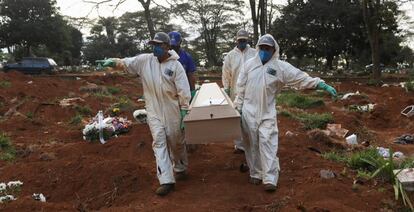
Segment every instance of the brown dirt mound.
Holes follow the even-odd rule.
[[[0,109],[1,115],[20,100],[26,101],[16,110],[26,116],[12,116],[0,122],[0,129],[10,136],[18,152],[18,159],[13,163],[0,162],[0,181],[21,180],[24,184],[17,200],[10,203],[0,205],[0,211],[83,211],[87,210],[114,211],[245,211],[279,210],[284,211],[302,210],[331,211],[378,211],[384,208],[383,201],[389,199],[395,211],[401,205],[393,200],[392,186],[385,184],[375,185],[369,182],[356,189],[351,189],[356,174],[340,164],[325,160],[309,147],[325,152],[336,150],[322,143],[311,140],[298,122],[285,117],[278,117],[279,134],[279,154],[281,170],[277,192],[271,194],[265,193],[262,186],[247,184],[248,174],[239,172],[239,167],[245,156],[234,154],[232,140],[225,144],[211,144],[202,146],[189,155],[189,179],[184,182],[177,182],[176,191],[164,198],[157,197],[154,192],[158,185],[156,177],[151,135],[147,125],[134,125],[129,133],[112,139],[105,146],[98,143],[88,143],[82,140],[81,130],[82,126],[71,126],[68,121],[78,113],[73,107],[63,108],[56,103],[65,97],[82,97],[91,109],[93,115],[117,102],[117,97],[126,95],[134,102],[133,107],[143,107],[135,102],[142,94],[142,88],[137,79],[118,75],[96,76],[82,76],[78,79],[63,77],[28,76],[15,72],[5,74],[0,72],[0,80],[9,80],[12,86],[0,89],[0,101],[4,103]],[[358,89],[368,95],[370,100],[384,106],[383,110],[372,114],[351,113],[343,108],[344,102],[333,102],[329,97],[325,98],[326,106],[314,109],[315,111],[332,112],[336,123],[341,124],[352,132],[364,127],[374,131],[380,138],[393,137],[404,131],[413,129],[407,120],[389,118],[391,124],[378,126],[378,122],[384,121],[380,114],[395,114],[408,100],[398,96],[407,96],[402,89],[369,88],[351,83],[342,83],[340,91],[352,91]],[[78,91],[89,82],[102,86],[113,86],[121,88],[122,92],[110,98],[98,98],[92,94]],[[334,171],[337,177],[328,180],[320,178],[319,173],[322,168]],[[43,193],[47,198],[47,203],[36,202],[29,197],[34,193]],[[131,112],[126,111],[121,114],[132,119]],[[286,131],[291,131],[294,135],[286,136]],[[407,151],[414,151],[413,147],[405,147]],[[384,192],[377,191],[379,187],[384,188]],[[379,144],[387,144],[385,140],[381,140]],[[30,111],[34,116],[29,119]]]

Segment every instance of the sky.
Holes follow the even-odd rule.
[[[87,16],[91,18],[114,16],[119,16],[127,12],[134,12],[138,10],[143,10],[141,4],[136,0],[126,0],[123,4],[119,5],[115,11],[114,9],[115,5],[120,0],[112,0],[111,2],[100,5],[99,9],[94,8],[94,4],[86,3],[82,0],[57,0],[57,4],[60,9],[61,14],[68,16],[75,17],[85,17]],[[406,3],[401,9],[407,12],[407,14],[411,19],[414,23],[414,2],[410,3]],[[407,43],[410,47],[410,48],[414,49],[414,37],[411,37]],[[286,4],[287,0],[273,0],[274,3],[279,4]],[[168,5],[166,2],[162,0],[155,1],[162,5]],[[82,33],[88,33],[88,29],[82,29]],[[401,28],[408,28],[404,27],[404,23],[401,23]],[[86,0],[92,2],[101,0]],[[247,6],[248,4],[248,0],[245,0]],[[182,29],[187,29],[184,25]],[[248,15],[251,14],[247,11]]]

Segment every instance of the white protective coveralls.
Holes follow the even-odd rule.
[[[233,102],[236,96],[237,90],[237,81],[239,74],[244,67],[245,62],[256,55],[257,52],[256,49],[252,48],[248,45],[247,45],[243,52],[237,46],[228,53],[225,58],[223,63],[222,72],[222,80],[224,89],[230,89],[230,97]],[[244,150],[243,143],[241,139],[239,139],[234,141],[236,148]]]
[[[184,69],[178,60],[179,57],[175,51],[171,50],[168,52],[170,56],[167,60],[160,63],[157,58],[152,54],[142,54],[134,57],[121,59],[126,67],[128,72],[139,75],[141,79],[146,103],[147,116],[147,120],[153,139],[153,150],[155,155],[157,168],[157,174],[160,184],[166,184],[175,183],[174,172],[179,172],[186,171],[188,164],[183,132],[180,128],[180,108],[186,110],[188,109],[191,96],[190,89],[186,74]]]
[[[292,86],[299,89],[316,88],[317,84],[323,80],[311,77],[306,73],[299,70],[287,62],[279,60],[279,47],[277,43],[271,35],[263,35],[270,36],[274,41],[276,51],[268,62],[263,65],[258,54],[253,58],[247,61],[238,78],[237,87],[238,94],[235,101],[235,108],[242,112],[242,130],[246,159],[250,172],[250,177],[262,180],[263,184],[270,184],[277,185],[280,170],[279,161],[277,156],[278,142],[277,114],[275,104],[275,96],[278,90],[283,84]]]

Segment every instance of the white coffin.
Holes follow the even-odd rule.
[[[195,96],[190,106],[189,114],[184,118],[185,128],[185,136],[187,144],[198,144],[213,143],[230,142],[241,137],[240,115],[237,110],[235,110],[231,100],[225,92],[215,83],[208,83],[202,85],[200,89]]]

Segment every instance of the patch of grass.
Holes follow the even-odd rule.
[[[333,122],[333,118],[331,114],[327,113],[317,114],[319,113],[299,113],[301,114],[297,114],[295,118],[297,119],[305,125],[304,127],[308,130],[313,129],[319,128],[322,129],[326,128],[326,125]]]
[[[107,98],[113,99],[112,98],[114,97],[108,92],[98,91],[100,92],[96,92],[92,93],[92,97],[93,96],[101,100]]]
[[[358,171],[357,176],[366,179],[380,178],[380,179],[390,183],[393,185],[396,200],[401,198],[405,206],[408,206],[413,212],[414,208],[409,198],[398,179],[397,176],[400,172],[394,173],[394,170],[399,169],[414,168],[414,158],[407,158],[400,162],[397,161],[392,158],[393,153],[390,149],[390,158],[384,158],[380,155],[378,153],[377,149],[373,148],[369,148],[364,150],[347,155],[339,155],[335,152],[322,154],[324,158],[341,162],[345,162],[351,168]],[[345,158],[341,157],[344,156]]]
[[[92,115],[92,111],[90,107],[86,106],[84,106],[76,105],[75,108],[76,111],[80,114],[84,116],[87,116]]]
[[[15,159],[16,155],[16,151],[12,144],[12,143],[9,137],[3,133],[4,134],[0,134],[0,160],[8,161],[12,161]]]
[[[121,91],[121,89],[116,87],[108,86],[110,87],[107,87],[108,92],[113,95],[119,94]]]
[[[331,114],[327,113],[321,113],[323,114],[315,113],[308,113],[304,112],[294,113],[288,111],[282,110],[283,111],[279,111],[279,116],[280,115],[294,119],[299,121],[303,124],[305,129],[308,130],[319,128],[322,129],[326,128],[326,125],[333,122],[333,118]]]
[[[316,107],[324,105],[324,103],[322,99],[303,95],[300,94],[295,92],[285,92],[278,95],[277,96],[277,103],[283,105],[290,107],[294,107],[304,109]]]
[[[73,116],[69,122],[69,124],[76,126],[80,125],[82,121],[83,117],[81,114],[78,114],[74,116],[74,118]]]
[[[0,81],[0,88],[7,88],[11,87],[11,82],[4,80],[2,81]]]
[[[122,111],[126,111],[132,108],[133,106],[132,101],[126,96],[122,96],[118,99],[118,103],[115,104],[114,107],[118,108]]]
[[[347,160],[346,156],[342,153],[333,151],[331,152],[326,152],[322,154],[322,157],[328,160],[334,161],[337,162],[346,162]]]
[[[33,119],[34,117],[34,116],[33,112],[28,112],[27,111],[26,116],[28,119]]]
[[[414,81],[407,81],[405,85],[407,91],[412,92],[414,91]]]

